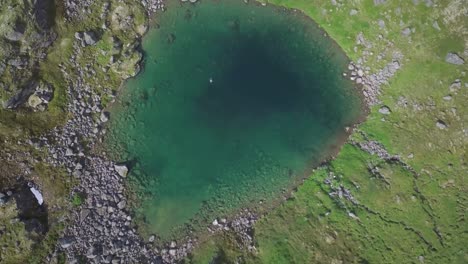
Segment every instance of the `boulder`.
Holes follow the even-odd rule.
[[[107,112],[101,112],[100,119],[100,121],[104,123],[108,122],[110,114]]]
[[[439,119],[436,123],[436,126],[440,129],[446,129],[447,127],[447,125],[445,124],[446,123],[440,120]]]
[[[390,114],[391,112],[390,108],[386,106],[382,106],[379,110],[379,113],[386,115]]]
[[[117,207],[121,210],[125,208],[126,204],[126,202],[124,201],[120,201],[117,205]]]
[[[409,36],[411,33],[412,32],[410,28],[406,28],[401,31],[401,32],[403,36]]]
[[[128,173],[129,170],[128,170],[127,166],[123,165],[116,165],[118,164],[114,165],[114,168],[117,173],[122,177],[126,177]]]
[[[92,31],[88,31],[83,33],[83,37],[84,43],[86,46],[93,45],[98,41],[99,41],[99,39],[96,34],[96,33]]]
[[[41,104],[43,103],[42,99],[38,96],[36,94],[32,94],[28,99],[28,101],[27,102],[29,107],[36,108]]]
[[[64,238],[60,238],[59,241],[60,246],[64,249],[69,248],[75,241],[76,240],[72,237],[62,237]]]
[[[460,65],[464,64],[464,59],[459,56],[458,54],[454,53],[448,53],[445,58],[445,61],[448,63],[456,65]]]

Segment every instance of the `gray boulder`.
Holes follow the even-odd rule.
[[[454,53],[448,53],[445,58],[445,61],[448,63],[456,65],[460,65],[464,64],[464,59],[459,56],[458,54]]]
[[[402,33],[403,36],[409,36],[411,33],[411,29],[410,28],[406,28],[404,29],[403,29],[401,33]]]
[[[124,165],[114,165],[114,168],[117,173],[122,177],[126,177],[128,173],[128,168]]]
[[[441,120],[439,120],[436,122],[436,126],[440,129],[446,129],[447,127],[446,123]]]
[[[75,241],[76,240],[72,237],[64,237],[59,239],[59,243],[62,248],[65,249],[71,246]]]
[[[94,45],[99,39],[94,31],[88,31],[83,33],[83,38],[85,45]]]
[[[382,106],[379,110],[379,113],[386,115],[390,114],[391,112],[390,108],[386,106]]]

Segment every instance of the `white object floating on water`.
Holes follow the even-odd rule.
[[[39,205],[42,205],[43,203],[43,197],[41,193],[36,189],[33,187],[30,188],[31,191],[34,195],[37,200]]]
[[[209,82],[212,83],[213,83],[213,79],[211,78],[209,78]]]

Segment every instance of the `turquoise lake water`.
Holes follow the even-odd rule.
[[[191,223],[193,228],[209,223],[216,217],[231,213],[256,201],[278,198],[282,190],[289,187],[327,157],[345,138],[345,127],[354,124],[362,115],[361,100],[354,85],[341,74],[346,71],[348,59],[335,43],[312,21],[299,12],[235,0],[205,0],[194,4],[169,1],[167,11],[157,15],[156,22],[142,42],[145,55],[143,71],[135,78],[127,82],[112,113],[112,120],[107,144],[121,147],[121,158],[133,166],[129,178],[137,187],[142,206],[134,210],[147,230],[167,238]]]

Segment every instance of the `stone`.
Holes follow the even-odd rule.
[[[384,21],[380,19],[379,21],[378,19],[378,23],[379,27],[383,29],[384,27],[385,29],[385,22]]]
[[[448,53],[445,58],[445,61],[448,63],[456,65],[460,65],[464,64],[464,59],[459,56],[458,54],[454,53]]]
[[[385,0],[375,0],[373,1],[375,6],[383,4],[387,1]]]
[[[81,222],[85,220],[88,215],[90,214],[90,210],[88,209],[82,209],[80,212],[80,220]]]
[[[32,94],[28,99],[27,103],[28,103],[29,106],[33,108],[37,108],[39,105],[43,103],[43,101],[38,95],[34,94]]]
[[[128,173],[128,168],[124,165],[114,165],[114,168],[117,173],[122,177],[126,177]]]
[[[361,69],[360,68],[357,72],[357,74],[359,77],[363,77],[364,73],[365,72]]]
[[[440,120],[439,119],[436,123],[436,126],[440,129],[446,129],[447,127],[447,125],[445,124],[446,123]]]
[[[31,187],[30,190],[32,192],[36,199],[39,205],[42,205],[44,201],[43,198],[42,194],[37,189],[33,187]]]
[[[355,9],[351,9],[349,15],[353,16],[357,14],[359,12]]]
[[[23,32],[15,30],[14,30],[10,32],[6,34],[5,33],[5,38],[11,41],[20,41],[22,38],[24,34],[24,30]]]
[[[73,156],[74,154],[73,150],[71,148],[67,148],[66,151],[65,156]]]
[[[441,29],[437,21],[434,21],[432,25],[433,28],[439,31],[441,30]]]
[[[148,240],[150,243],[154,242],[155,240],[155,236],[153,235],[151,235]]]
[[[100,118],[101,122],[105,123],[108,122],[109,118],[109,113],[107,112],[102,112],[100,116]]]
[[[448,95],[446,96],[445,97],[444,95],[443,100],[448,101],[452,100],[452,96]]]
[[[460,79],[456,79],[449,87],[449,91],[452,92],[456,93],[457,91],[461,89],[461,83]]]
[[[83,36],[83,33],[79,32],[76,32],[74,35],[75,39],[80,40],[82,40]]]
[[[88,45],[94,45],[99,39],[97,37],[95,32],[91,31],[88,31],[83,33],[83,39],[85,44]]]
[[[386,115],[389,115],[391,112],[390,108],[386,106],[382,106],[379,110],[379,113]]]
[[[212,225],[217,226],[218,224],[218,222],[216,218],[212,223]]]
[[[120,210],[124,209],[126,205],[126,201],[120,201],[117,205],[117,206]]]
[[[75,241],[76,240],[72,237],[67,236],[67,237],[60,238],[59,241],[60,246],[64,249],[69,248]]]
[[[402,33],[403,36],[409,36],[411,33],[411,29],[410,28],[406,28],[404,29],[403,29],[401,33]]]

